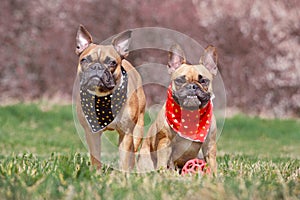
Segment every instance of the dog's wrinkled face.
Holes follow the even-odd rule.
[[[121,66],[122,58],[127,55],[129,43],[131,32],[126,32],[121,34],[113,39],[112,45],[98,45],[93,43],[91,35],[88,32],[83,26],[80,26],[78,30],[76,39],[77,45],[76,53],[79,55],[78,72],[79,77],[80,81],[80,87],[84,88],[90,93],[99,96],[104,96],[110,94],[113,90],[119,83],[121,75]]]
[[[185,58],[183,52],[178,45],[171,47],[169,58],[169,65],[171,74],[172,88],[172,92],[174,100],[184,109],[193,110],[201,108],[205,106],[210,100],[213,95],[212,86],[212,82],[213,78],[217,71],[216,64],[216,52],[215,47],[209,46],[200,60],[200,64],[194,65],[186,64]]]
[[[119,80],[120,76],[121,57],[117,53],[112,46],[104,46],[96,45],[93,49],[85,54],[80,58],[79,65],[80,70],[79,71],[80,83],[81,87],[85,88],[90,92],[95,94],[99,94],[106,93],[113,90],[116,85],[117,81]]]
[[[185,65],[181,67],[186,69],[180,70],[181,72],[172,80],[173,90],[173,97],[176,102],[182,107],[186,109],[193,110],[198,109],[202,107],[207,104],[210,99],[212,95],[209,89],[211,86],[211,80],[212,76],[206,76],[205,74],[201,74],[197,68],[203,67],[201,66]]]

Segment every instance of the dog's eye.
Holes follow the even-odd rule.
[[[185,76],[181,76],[179,77],[174,80],[175,84],[180,85],[185,84],[183,83],[187,83],[186,82]]]
[[[83,65],[89,62],[87,58],[83,58],[80,60],[80,64]]]
[[[207,87],[209,85],[210,81],[211,80],[203,78],[199,80],[199,82],[202,86],[206,86]]]
[[[109,61],[108,65],[111,67],[116,67],[117,66],[117,62],[114,60],[110,61]]]

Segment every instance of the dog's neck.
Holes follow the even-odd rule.
[[[168,95],[166,105],[166,113],[165,113],[167,121],[170,127],[180,136],[189,140],[199,142],[204,142],[209,131],[212,119],[212,115],[213,107],[211,99],[206,106],[200,109],[196,110],[189,110],[183,109],[180,105],[176,103],[173,97],[172,91],[172,87],[168,87]]]
[[[127,99],[127,95],[128,75],[124,68],[121,66],[122,77],[119,86],[114,91],[113,93],[106,96],[99,96],[89,93],[87,89],[81,88],[80,90],[80,94],[81,106],[86,119],[93,133],[95,133],[104,129],[114,120],[117,115],[121,110]]]

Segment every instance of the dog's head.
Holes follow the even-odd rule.
[[[114,38],[111,45],[100,45],[93,43],[91,35],[81,24],[77,32],[76,40],[77,46],[75,51],[79,58],[78,67],[78,73],[80,80],[80,87],[84,88],[90,93],[99,96],[104,96],[109,94],[113,91],[115,87],[120,81],[122,73],[121,72],[121,67],[122,59],[128,55],[128,49],[130,41],[131,35],[131,31],[127,31],[120,34]]]
[[[173,45],[170,50],[169,55],[168,67],[171,74],[172,88],[172,92],[174,100],[182,107],[189,110],[193,110],[201,108],[205,106],[210,100],[213,94],[212,87],[212,81],[214,77],[217,73],[217,53],[216,48],[212,46],[208,46],[205,50],[204,54],[201,57],[199,63],[195,65],[187,64],[185,56],[183,50],[177,45]]]

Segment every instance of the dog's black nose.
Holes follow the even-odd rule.
[[[197,88],[198,87],[194,84],[188,84],[187,87],[189,90],[196,90]]]

